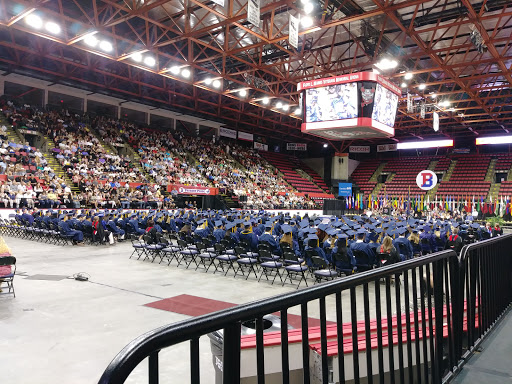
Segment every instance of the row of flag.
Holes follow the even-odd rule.
[[[361,193],[350,195],[346,200],[346,208],[351,209],[362,210],[367,209],[396,208],[413,211],[423,211],[436,208],[443,211],[465,210],[467,212],[472,212],[476,211],[485,214],[493,214],[501,216],[511,213],[511,205],[512,201],[510,196],[502,196],[493,201],[492,196],[488,201],[482,196],[468,196],[464,197],[444,196],[439,197],[436,195],[435,199],[430,199],[430,197],[425,195],[407,196],[370,195],[366,197]]]

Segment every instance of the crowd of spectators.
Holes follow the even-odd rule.
[[[256,209],[288,209],[315,208],[315,203],[308,198],[298,195],[259,154],[256,150],[231,143],[186,136],[179,132],[174,133],[140,128],[133,123],[99,116],[92,119],[63,110],[59,112],[38,110],[27,105],[16,107],[13,103],[2,101],[0,105],[9,123],[16,128],[24,128],[39,131],[52,139],[56,147],[51,149],[63,169],[80,189],[80,193],[63,192],[70,187],[62,180],[54,184],[63,186],[61,191],[54,190],[58,198],[54,201],[73,206],[80,204],[99,208],[107,206],[112,207],[173,206],[172,196],[166,201],[160,190],[160,185],[179,184],[195,186],[212,185],[227,195],[236,196],[243,208]],[[43,184],[54,181],[56,176],[40,152],[35,150],[34,155],[17,157],[18,148],[12,148],[13,144],[0,141],[0,171],[10,176],[24,176],[26,166],[31,167]],[[122,148],[128,143],[140,157],[140,167],[126,154],[130,151],[122,151],[125,155],[110,155],[85,123],[86,121],[103,141],[113,147]],[[157,184],[144,190],[129,188],[128,183]],[[196,159],[197,163],[188,159],[188,152]],[[0,126],[0,139],[5,132]],[[15,160],[10,159],[14,153]]]

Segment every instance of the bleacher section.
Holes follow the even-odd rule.
[[[376,171],[382,162],[379,160],[369,160],[360,163],[357,167],[352,174],[352,178],[354,183],[359,187],[360,191],[366,195],[371,194],[377,183],[370,180],[372,176]]]
[[[436,194],[459,197],[474,196],[487,196],[491,183],[484,180],[490,163],[491,157],[488,155],[482,155],[471,154],[467,155],[453,155],[452,158],[458,160],[449,181],[441,181]]]
[[[265,159],[282,173],[286,181],[300,192],[305,193],[324,193],[326,192],[314,183],[300,176],[294,169],[300,168],[310,175],[304,168],[306,166],[296,161],[295,157],[283,154],[271,152],[261,151],[260,154]],[[314,172],[310,168],[309,172]]]
[[[445,177],[439,181],[437,189],[434,193],[442,196],[446,195],[455,197],[482,196],[487,199],[491,185],[488,173],[494,177],[494,172],[508,173],[507,181],[512,173],[512,154],[453,154],[446,156],[416,157],[402,157],[385,161],[375,159],[361,162],[351,175],[351,179],[356,185],[360,192],[367,196],[373,192],[380,194],[378,195],[398,196],[407,194],[410,186],[412,194],[417,195],[426,194],[416,186],[416,176],[421,170],[430,169],[437,173],[442,173]],[[502,182],[498,195],[503,196],[512,195],[512,182]],[[389,174],[388,180],[385,184],[377,184],[375,180],[370,180],[376,171],[378,175]],[[445,175],[449,173],[449,181]],[[382,169],[377,171],[380,164]],[[493,170],[492,164],[496,163]],[[492,158],[496,160],[491,163]]]
[[[415,195],[427,193],[416,186],[416,177],[419,172],[427,168],[431,160],[429,157],[407,157],[403,158],[392,160],[387,163],[382,172],[396,175],[391,180],[386,182],[380,191],[380,195],[383,196],[387,195],[392,196],[407,194],[410,186],[410,192]]]

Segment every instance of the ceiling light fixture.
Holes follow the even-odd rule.
[[[217,79],[213,81],[212,84],[214,88],[220,88],[221,86],[221,81]]]
[[[270,100],[269,99],[268,97],[264,97],[262,100],[262,102],[264,105],[268,105]]]
[[[205,84],[207,85],[211,85],[212,81],[212,79],[210,78],[206,78],[204,81]]]
[[[496,136],[494,137],[485,137],[477,138],[476,141],[476,145],[498,144],[511,144],[512,142],[512,136]]]
[[[439,103],[440,106],[445,108],[449,106],[450,106],[450,102],[448,100],[444,100]]]
[[[180,67],[175,65],[170,68],[170,72],[175,75],[178,75],[180,72]]]
[[[42,20],[38,15],[34,14],[30,14],[25,17],[25,22],[31,27],[37,29],[41,29],[43,25],[43,21]]]
[[[186,68],[181,71],[181,75],[186,78],[189,78],[191,75],[191,71],[187,68]]]
[[[61,30],[61,27],[57,24],[53,22],[47,22],[45,25],[45,29],[50,33],[55,35],[60,34]]]
[[[398,65],[398,61],[397,61],[393,59],[384,58],[374,65],[379,69],[384,71],[396,68]]]
[[[306,17],[302,17],[300,20],[301,25],[305,28],[309,28],[309,27],[313,26],[314,20],[313,22],[313,18],[309,16],[304,16]]]
[[[280,109],[284,106],[283,105],[281,102],[277,102],[276,104],[276,108],[279,109]]]
[[[413,78],[413,74],[411,73],[406,73],[404,77],[404,79],[409,80],[411,80]]]
[[[311,14],[309,13],[313,12],[314,8],[314,4],[310,2],[309,2],[305,4],[304,5],[304,12],[307,14]]]
[[[112,44],[108,41],[104,40],[99,43],[99,48],[104,51],[106,52],[110,52],[114,49],[113,48]]]
[[[84,43],[89,46],[92,47],[96,47],[97,43],[98,45],[98,40],[95,35],[90,35],[84,38]]]
[[[289,105],[288,104],[284,104],[282,107],[283,111],[288,111],[289,109]]]
[[[323,148],[328,148],[328,144],[326,143],[324,143],[323,146]]]
[[[407,83],[403,82],[402,81],[401,86],[402,88],[406,88],[407,87]]]
[[[246,97],[247,95],[247,90],[243,89],[242,89],[238,91],[238,94],[242,97]]]
[[[144,64],[150,67],[152,67],[156,65],[156,61],[154,57],[149,56],[144,59]]]
[[[302,112],[300,108],[296,108],[294,112],[295,115],[301,115]]]
[[[423,90],[427,87],[426,86],[423,82],[422,84],[420,84],[418,88],[421,90]]]
[[[138,63],[142,61],[143,57],[141,53],[136,53],[132,55],[132,59],[137,62],[138,62]]]

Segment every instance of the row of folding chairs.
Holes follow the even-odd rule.
[[[153,262],[157,260],[160,264],[165,262],[169,265],[174,262],[177,267],[182,266],[186,268],[194,267],[205,272],[222,273],[225,277],[231,270],[233,277],[242,276],[246,280],[252,276],[259,282],[264,278],[273,285],[277,280],[283,287],[288,281],[292,284],[297,283],[297,289],[303,281],[308,287],[308,281],[312,280],[316,283],[326,280],[331,280],[353,272],[337,270],[314,251],[307,251],[305,258],[311,258],[310,266],[305,265],[303,258],[297,257],[289,246],[283,245],[281,250],[282,256],[272,254],[269,244],[259,243],[257,252],[252,252],[248,244],[244,243],[234,244],[228,240],[217,243],[214,238],[187,237],[170,234],[168,238],[163,237],[155,243],[145,236],[139,237],[132,234],[131,239],[133,251],[129,258],[135,257],[139,260]]]
[[[0,234],[14,237],[56,245],[65,245],[72,244],[73,235],[63,234],[58,225],[54,223],[45,224],[44,222],[36,221],[31,225],[28,221],[21,219],[4,219],[0,218]],[[99,244],[99,240],[93,236],[92,227],[85,227],[80,229],[84,235],[84,242],[88,244]]]

